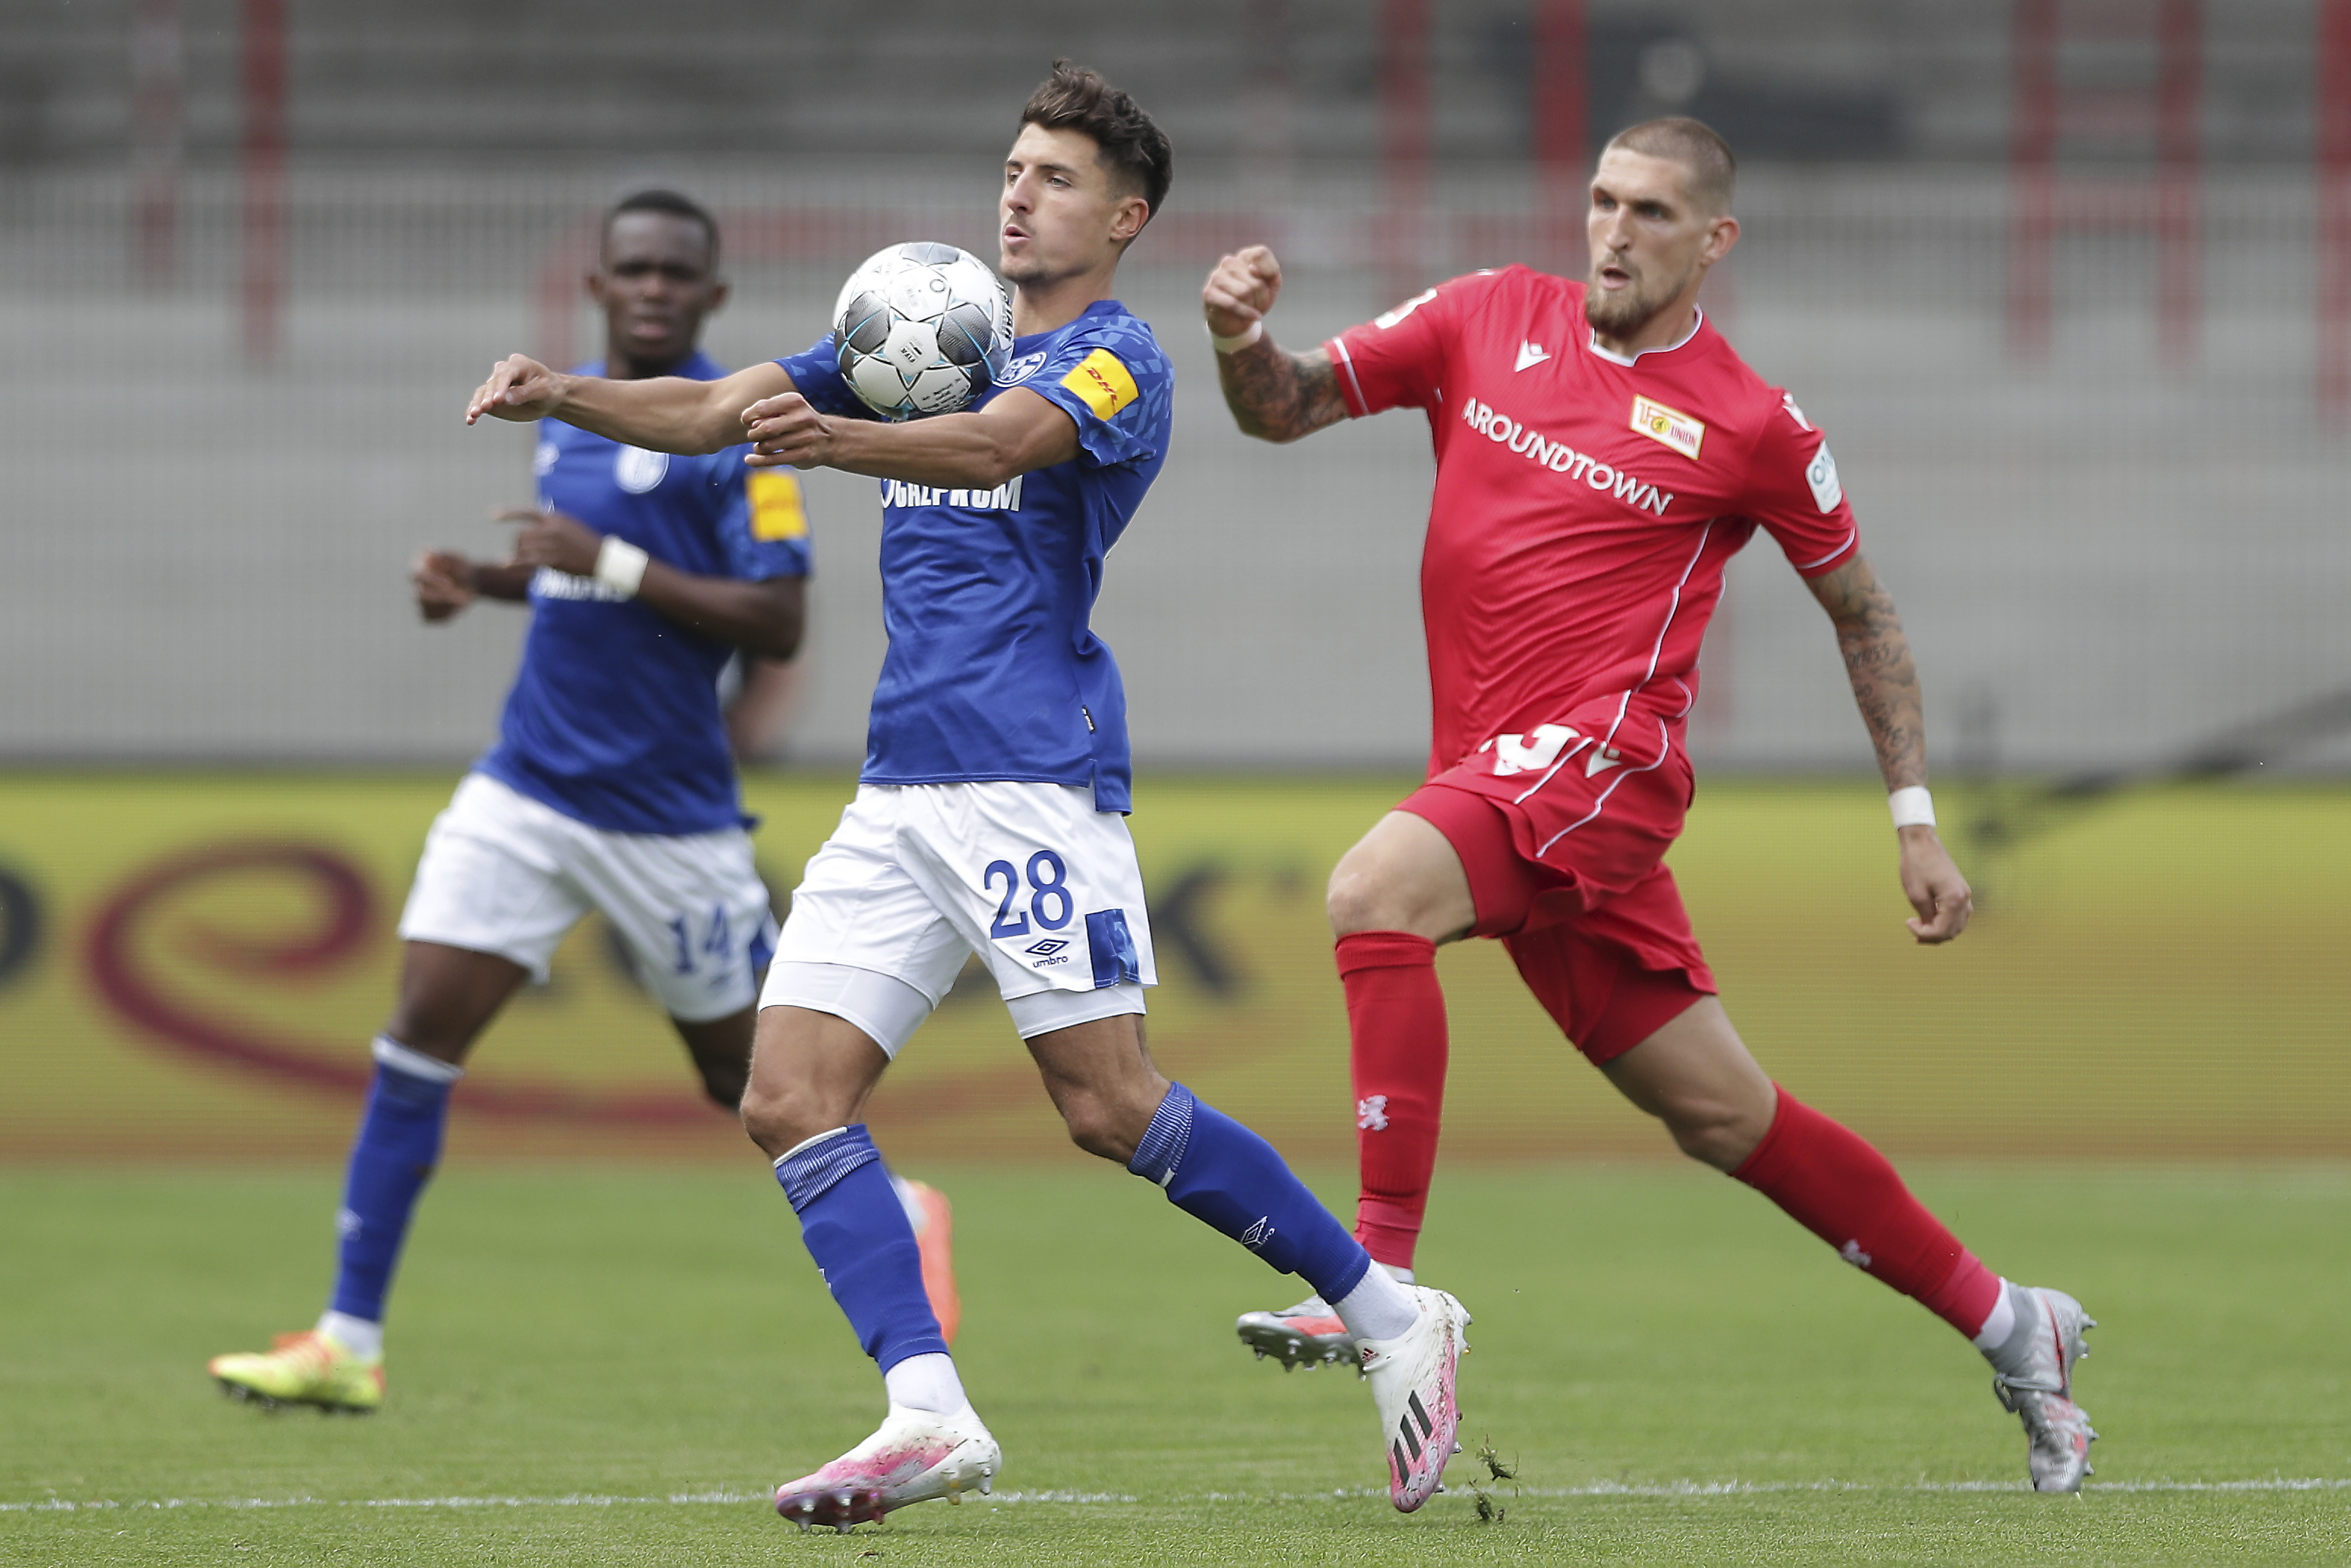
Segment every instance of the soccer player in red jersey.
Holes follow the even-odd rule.
[[[1731,150],[1699,121],[1669,118],[1624,131],[1604,148],[1591,188],[1589,279],[1579,283],[1515,266],[1451,279],[1305,353],[1280,349],[1263,326],[1282,283],[1279,261],[1261,246],[1223,257],[1203,292],[1226,400],[1244,432],[1278,443],[1402,405],[1427,413],[1437,465],[1421,579],[1434,706],[1428,779],[1338,862],[1327,895],[1349,1015],[1362,1179],[1357,1233],[1375,1260],[1408,1280],[1434,1162],[1448,1047],[1435,948],[1468,936],[1500,939],[1538,1001],[1623,1094],[1664,1123],[1683,1151],[1762,1192],[1854,1264],[1925,1305],[1973,1341],[1992,1364],[2001,1403],[2022,1416],[2036,1488],[2077,1490],[2094,1434],[2069,1391],[2087,1319],[2071,1296],[2002,1281],[1921,1206],[1871,1145],[1775,1085],[1749,1053],[1724,1009],[1665,860],[1693,793],[1684,725],[1696,699],[1699,647],[1729,559],[1761,528],[1829,613],[1888,789],[1915,940],[1946,943],[1968,924],[1970,890],[1937,836],[1928,795],[1919,686],[1896,606],[1867,564],[1824,437],[1791,397],[1750,371],[1697,307],[1703,277],[1737,242]],[[1240,1321],[1243,1340],[1291,1364],[1345,1354],[1340,1326],[1313,1301]]]

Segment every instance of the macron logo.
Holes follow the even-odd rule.
[[[1514,372],[1524,371],[1531,366],[1551,359],[1552,355],[1540,345],[1531,340],[1522,340],[1517,352]]]

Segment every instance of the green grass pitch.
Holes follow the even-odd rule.
[[[1926,1166],[1917,1186],[1997,1269],[2074,1290],[2103,1322],[2078,1390],[2105,1437],[2085,1496],[2044,1499],[2023,1490],[2022,1439],[1973,1352],[1918,1308],[1854,1272],[1750,1192],[1694,1168],[1663,1166],[1454,1169],[1441,1175],[1422,1265],[1478,1313],[1463,1379],[1466,1483],[1487,1440],[1519,1475],[1486,1489],[1501,1518],[1486,1522],[1463,1485],[1407,1519],[1387,1507],[1369,1402],[1354,1378],[1252,1362],[1229,1333],[1237,1312],[1287,1301],[1295,1288],[1107,1166],[926,1171],[957,1203],[965,1376],[1008,1457],[997,1499],[923,1505],[846,1536],[799,1534],[771,1515],[764,1493],[859,1439],[880,1413],[878,1385],[805,1260],[783,1199],[752,1158],[741,1168],[452,1168],[427,1198],[394,1306],[388,1407],[367,1420],[261,1411],[224,1401],[201,1373],[204,1357],[306,1322],[324,1285],[332,1172],[0,1172],[0,1554],[24,1563],[2339,1563],[2351,1558],[2351,1347],[2345,1335],[2351,1173],[2341,1167],[2032,1170]]]

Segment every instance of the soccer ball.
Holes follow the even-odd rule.
[[[948,245],[916,242],[891,246],[866,260],[847,280],[837,301],[833,338],[840,371],[861,401],[888,420],[901,420],[958,411],[980,394],[1005,365],[1013,340],[1010,300],[993,272],[974,256]]]

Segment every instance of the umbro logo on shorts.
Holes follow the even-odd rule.
[[[1066,939],[1048,938],[1031,945],[1024,950],[1029,955],[1049,957],[1061,952],[1071,945]]]

